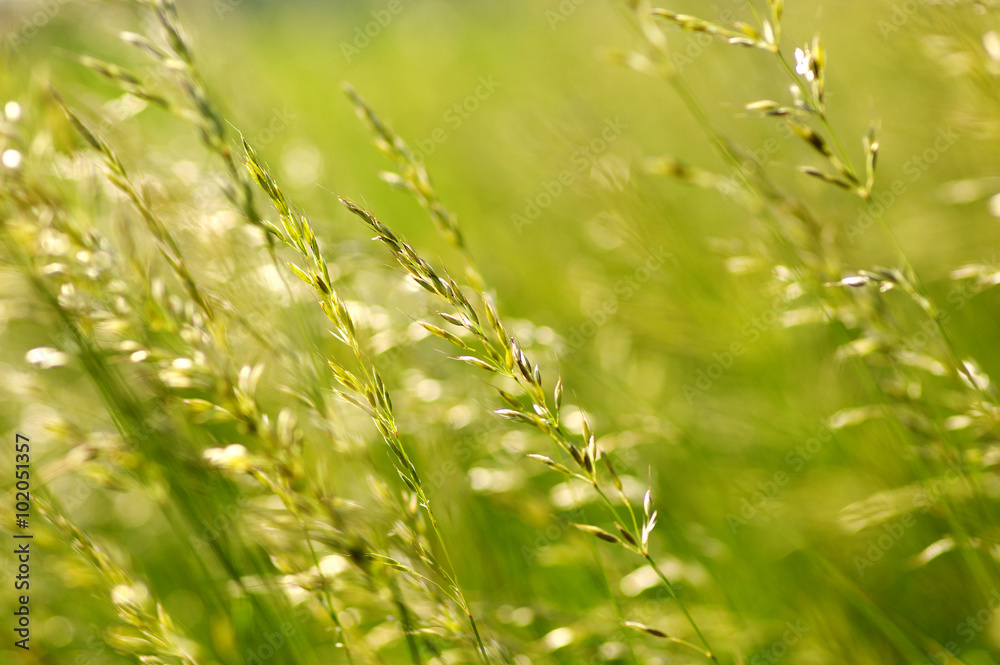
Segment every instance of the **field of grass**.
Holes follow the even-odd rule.
[[[14,0],[0,3],[0,374],[0,664],[377,664],[1000,664],[1000,365],[1000,15],[995,1],[559,0],[488,2],[465,0]]]

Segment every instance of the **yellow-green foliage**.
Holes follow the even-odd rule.
[[[4,543],[30,533],[30,587],[22,584],[13,544],[0,561],[0,662],[244,664],[677,663],[1000,663],[1000,426],[996,248],[1000,242],[1000,23],[995,2],[849,2],[581,0],[514,2],[375,0],[355,3],[148,0],[73,2],[0,3],[0,416]],[[18,478],[31,484],[27,524],[16,523]],[[15,635],[23,594],[30,594],[30,641]],[[27,438],[31,461],[14,448]]]

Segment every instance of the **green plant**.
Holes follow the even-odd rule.
[[[44,84],[29,81],[33,63],[17,63],[0,75],[0,92],[16,97],[0,124],[0,311],[4,311],[4,431],[30,431],[38,457],[31,526],[47,557],[32,594],[39,651],[15,654],[29,663],[50,662],[313,663],[751,662],[995,662],[990,632],[995,594],[997,414],[990,336],[995,260],[981,259],[945,277],[889,211],[907,189],[880,180],[900,171],[898,125],[853,117],[843,35],[854,27],[842,16],[809,42],[788,42],[801,29],[803,7],[778,1],[734,3],[710,20],[641,0],[617,3],[639,35],[605,35],[606,18],[577,18],[601,39],[641,42],[611,59],[663,82],[678,104],[666,128],[656,86],[615,79],[610,109],[630,108],[629,126],[646,128],[560,172],[542,223],[510,234],[505,214],[478,210],[478,200],[506,201],[518,170],[510,142],[480,137],[475,169],[426,163],[353,87],[344,86],[351,105],[392,167],[381,180],[413,197],[431,226],[391,196],[367,204],[363,151],[336,153],[337,195],[312,196],[290,177],[303,154],[252,138],[242,114],[265,94],[237,76],[221,76],[187,36],[173,0],[102,4],[95,15],[130,26],[116,42],[70,30],[73,57]],[[989,106],[996,98],[996,43],[961,2],[906,25],[906,32],[945,49],[983,115],[960,126],[991,141]],[[985,152],[973,177],[944,184],[954,202],[977,202],[994,188]],[[567,343],[575,299],[603,313],[588,339]],[[264,48],[290,82],[296,64],[275,45],[287,38],[272,14]],[[476,191],[469,173],[496,164],[516,175]],[[641,267],[649,248],[667,244],[676,263],[654,271]],[[625,156],[665,142],[689,158]],[[722,119],[705,99],[719,98],[741,110]],[[863,127],[857,152],[840,127]],[[754,140],[780,135],[762,159]],[[712,379],[705,388],[687,386],[696,370]],[[563,32],[543,41],[558,58]],[[724,62],[702,78],[687,68]],[[522,83],[546,80],[538,62]],[[702,138],[681,131],[683,110]],[[97,94],[114,96],[95,112]],[[356,128],[335,129],[354,142]]]

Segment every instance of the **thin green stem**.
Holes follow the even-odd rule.
[[[647,553],[643,556],[659,578],[670,594],[675,603],[693,629],[699,639],[705,650],[703,654],[716,664],[719,662],[713,650],[691,615],[686,606],[677,593],[673,585],[659,567],[650,555]]]
[[[431,510],[426,497],[421,488],[420,493],[421,499],[430,521],[431,527],[439,543],[449,570],[448,574],[451,584],[460,598],[460,602],[472,629],[478,652],[483,662],[487,665],[491,662],[487,649],[482,639],[469,604],[461,589],[446,545],[435,518]]]
[[[705,646],[705,654],[715,662],[717,662],[712,650],[699,627],[672,585],[666,576],[659,568],[646,549],[627,547],[630,551],[637,551],[644,557],[654,570],[695,633]],[[592,485],[601,498],[603,503],[615,522],[620,524],[622,521],[616,509],[610,499],[596,481],[592,481]]]
[[[620,622],[624,622],[626,619],[623,608],[617,596],[613,590],[603,561],[600,556],[600,553],[597,547],[596,539],[588,539],[591,552],[598,570],[599,570],[602,582],[610,599]],[[638,659],[633,646],[632,639],[630,631],[625,631],[625,641],[631,657],[632,661],[638,665]]]
[[[812,96],[812,92],[802,81],[801,77],[792,67],[783,53],[779,49],[776,54],[785,71],[808,101],[809,107],[815,110],[817,116],[833,142],[839,158],[853,178],[858,181],[857,173],[853,166],[848,154],[841,141],[838,134],[833,128],[829,121],[823,104]]]

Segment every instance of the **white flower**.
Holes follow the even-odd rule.
[[[813,57],[808,48],[802,49],[797,47],[795,51],[796,67],[795,69],[798,74],[804,76],[809,81],[813,81],[815,77],[813,69]]]

